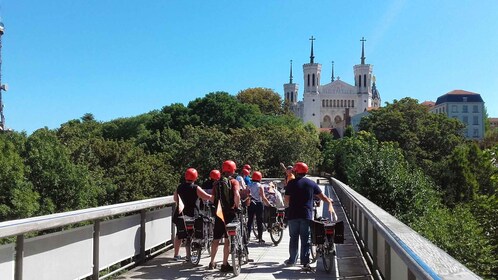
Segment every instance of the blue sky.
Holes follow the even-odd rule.
[[[97,120],[104,121],[141,114],[174,103],[185,103],[214,91],[225,91],[235,95],[241,90],[252,87],[268,87],[282,94],[283,86],[289,79],[289,60],[294,60],[294,81],[301,85],[300,97],[302,97],[302,64],[309,62],[311,35],[315,37],[315,62],[322,63],[322,84],[331,76],[331,61],[335,61],[335,76],[348,83],[353,84],[353,65],[360,63],[362,35],[367,39],[365,47],[366,62],[372,64],[383,103],[409,96],[421,101],[432,100],[456,88],[480,93],[484,100],[490,117],[498,117],[498,0],[471,1],[265,1],[177,1],[155,0],[142,1],[110,0],[0,0],[0,15],[5,26],[5,33],[2,38],[2,83],[9,83],[9,91],[2,93],[7,127],[30,133],[41,127],[57,128],[66,121],[79,118],[86,113],[92,113]]]

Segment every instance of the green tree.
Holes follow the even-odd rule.
[[[30,182],[25,180],[26,172],[23,160],[20,155],[20,151],[12,141],[16,141],[18,137],[26,137],[15,132],[6,133],[0,134],[0,221],[24,218],[29,217],[36,213],[39,208],[39,194],[33,190],[33,186]]]
[[[257,105],[263,114],[274,115],[279,115],[283,113],[282,100],[280,95],[271,89],[258,87],[259,88],[250,88],[240,91],[236,96],[239,101],[243,103]]]

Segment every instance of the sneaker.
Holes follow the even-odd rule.
[[[222,272],[231,272],[233,271],[233,267],[229,264],[225,264],[227,265],[222,264],[220,270]]]
[[[216,263],[212,263],[210,262],[208,266],[208,269],[211,270],[215,269],[217,266],[217,264]]]
[[[178,255],[177,255],[172,258],[176,261],[181,261],[185,259],[181,256],[179,255]]]
[[[284,261],[284,264],[289,267],[295,266],[295,263],[290,261],[289,259],[288,259]]]
[[[309,265],[311,264],[304,264],[302,268],[302,270],[309,271],[313,271],[313,268]]]

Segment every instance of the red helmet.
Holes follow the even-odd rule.
[[[221,178],[221,174],[219,170],[213,170],[209,173],[211,174],[209,175],[212,180],[219,180]]]
[[[226,160],[222,165],[222,172],[234,173],[236,169],[236,165],[234,161],[230,160]]]
[[[299,174],[306,174],[308,171],[308,165],[303,162],[297,162],[294,166],[294,171]]]
[[[249,164],[245,164],[243,167],[243,169],[251,170],[251,166]]]
[[[243,176],[248,176],[250,173],[251,172],[247,169],[242,169],[242,172],[241,172]]]
[[[188,181],[194,181],[198,178],[198,174],[197,170],[193,168],[188,168],[185,174],[185,180]]]
[[[261,181],[262,177],[262,173],[258,171],[255,171],[252,176],[252,180],[255,181]]]

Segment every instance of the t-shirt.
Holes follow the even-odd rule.
[[[296,179],[289,181],[287,186],[285,195],[289,195],[290,197],[289,205],[288,210],[288,220],[297,219],[305,219],[312,220],[313,214],[313,200],[314,196],[320,194],[322,192],[318,185],[313,181],[305,177],[297,177]]]
[[[197,188],[198,186],[192,183],[183,183],[179,185],[177,189],[177,193],[179,197],[182,201],[184,205],[183,214],[187,216],[193,217],[195,213],[196,203],[198,198],[197,193]]]
[[[262,202],[260,194],[260,190],[262,187],[262,185],[258,182],[252,182],[249,186],[250,193],[254,202]]]

